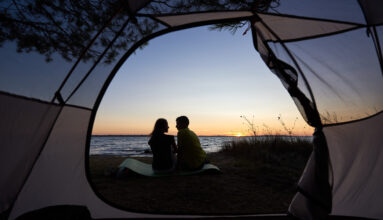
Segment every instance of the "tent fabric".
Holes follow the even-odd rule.
[[[324,130],[328,144],[333,147],[329,148],[333,174],[333,188],[332,190],[334,207],[332,213],[337,215],[362,216],[372,218],[376,218],[383,215],[383,210],[381,206],[383,203],[383,191],[380,189],[383,184],[383,177],[381,173],[380,167],[383,167],[383,138],[382,134],[383,126],[383,112],[369,118],[369,119],[341,125],[325,127]]]
[[[265,40],[270,41],[288,41],[297,40],[310,37],[311,38],[322,35],[329,35],[329,34],[357,28],[359,24],[344,23],[335,21],[317,20],[307,19],[309,18],[292,17],[269,14],[263,14],[259,13],[258,15],[262,21],[268,25],[268,27],[275,33],[271,33],[261,22],[257,22],[256,27],[265,35]]]
[[[0,113],[2,117],[0,125],[0,134],[1,151],[0,170],[1,175],[0,182],[1,195],[0,200],[0,210],[7,210],[11,205],[10,201],[15,199],[23,183],[29,174],[34,162],[38,156],[45,141],[48,133],[56,118],[59,113],[60,107],[46,103],[11,95],[10,94],[0,93]],[[17,158],[17,160],[7,159],[5,158]]]
[[[119,209],[105,201],[94,191],[87,177],[86,160],[91,132],[97,109],[109,84],[129,55],[149,40],[160,35],[185,28],[216,23],[248,23],[252,31],[254,46],[266,64],[280,80],[291,96],[307,123],[316,128],[317,144],[300,182],[300,189],[290,206],[290,213],[297,217],[311,219],[330,214],[383,219],[381,194],[377,193],[382,181],[378,174],[382,172],[382,140],[380,136],[383,106],[383,58],[382,51],[383,27],[382,2],[378,0],[362,1],[339,0],[307,1],[296,0],[264,1],[181,1],[86,1],[47,1],[40,4],[28,0],[22,3],[15,1],[4,1],[0,3],[0,60],[2,69],[0,76],[0,166],[0,213],[10,213],[10,220],[29,211],[56,205],[74,205],[87,206],[93,218],[154,217],[159,215],[134,213]]]
[[[40,219],[50,219],[71,220],[90,220],[92,219],[89,211],[86,207],[82,206],[64,205],[62,206],[53,206],[47,207],[27,213],[26,214],[19,217],[18,218],[19,220]],[[60,216],[59,218],[56,216]]]
[[[62,111],[42,152],[35,165],[33,170],[18,197],[13,208],[9,219],[14,219],[18,216],[24,213],[50,206],[63,205],[75,205],[86,206],[90,211],[93,218],[109,218],[136,217],[149,217],[153,215],[129,213],[110,206],[100,199],[95,193],[87,180],[84,160],[86,152],[84,146],[86,142],[86,138],[87,128],[91,112],[87,110],[74,107],[65,107]]]
[[[298,73],[298,87],[309,99],[317,105],[317,109],[321,116],[321,120],[323,124],[331,124],[354,120],[370,116],[381,110],[383,105],[383,101],[380,95],[383,91],[382,85],[383,81],[380,68],[380,64],[373,41],[370,37],[366,35],[366,29],[364,28],[322,38],[318,38],[294,42],[289,42],[285,44],[277,43],[269,43],[269,46],[275,56],[293,67]],[[310,83],[306,83],[304,79],[305,77]],[[359,74],[363,70],[363,77]],[[358,43],[354,43],[357,38]],[[363,59],[360,58],[363,53]]]
[[[381,1],[377,0],[372,0],[368,1],[359,1],[364,12],[367,24],[374,25],[381,25],[383,22],[383,15],[381,12],[381,8],[383,7],[383,3]]]
[[[276,14],[287,15],[291,15],[305,17],[334,20],[338,21],[353,22],[366,24],[364,14],[361,9],[360,4],[363,1],[354,0],[356,1],[342,0],[334,1],[330,0],[314,1],[309,1],[292,0],[288,1],[279,1],[276,7],[267,9],[267,12]]]
[[[254,14],[249,11],[237,12],[232,12],[228,11],[230,12],[221,12],[199,13],[195,13],[182,15],[160,16],[156,16],[157,19],[173,27],[193,23],[199,22],[203,22],[215,20],[229,19],[234,18],[239,18],[250,17]]]

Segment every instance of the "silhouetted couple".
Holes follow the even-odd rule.
[[[184,170],[196,170],[201,168],[206,162],[206,153],[202,148],[198,136],[188,128],[189,120],[186,116],[181,116],[176,119],[176,128],[178,129],[177,138],[177,145],[173,136],[164,134],[168,132],[169,127],[166,119],[161,118],[156,121],[149,143],[153,154],[153,158],[152,167],[155,172],[171,172],[177,169]]]

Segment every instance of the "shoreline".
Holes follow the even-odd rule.
[[[93,134],[90,136],[99,137],[119,137],[123,136],[138,137],[150,137],[149,135],[131,134]],[[245,138],[254,137],[254,135],[233,136],[227,135],[198,135],[198,137],[224,137],[241,138]],[[270,137],[274,136],[285,137],[294,137],[292,138],[299,137],[297,138],[301,137],[305,138],[306,137],[314,137],[311,135],[287,135],[289,134],[282,135],[276,134],[278,135],[257,135],[257,137]],[[178,135],[174,135],[172,136],[176,136]]]

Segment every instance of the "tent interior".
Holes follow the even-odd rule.
[[[265,63],[280,80],[296,104],[305,121],[316,130],[313,135],[313,151],[298,184],[298,189],[285,215],[276,215],[271,218],[323,219],[327,216],[340,216],[379,219],[383,218],[383,191],[379,190],[383,182],[381,171],[383,164],[383,137],[381,133],[383,125],[383,61],[381,40],[383,35],[383,3],[377,0],[363,1],[310,1],[288,0],[236,1],[137,1],[129,0],[87,1],[1,1],[0,6],[0,55],[1,59],[0,90],[0,166],[0,208],[1,218],[12,219],[46,208],[64,213],[83,206],[92,218],[119,218],[198,217],[203,218],[208,216],[172,215],[134,212],[118,208],[100,198],[89,181],[88,160],[90,141],[94,120],[101,101],[114,76],[133,52],[155,37],[178,30],[210,24],[234,25],[244,21],[249,25],[253,40],[253,45]],[[264,219],[271,216],[257,216]]]

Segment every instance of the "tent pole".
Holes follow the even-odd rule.
[[[383,57],[381,49],[379,40],[378,35],[376,31],[376,26],[374,21],[370,22],[370,19],[367,18],[365,8],[363,5],[362,0],[358,0],[358,3],[361,9],[363,15],[365,19],[367,26],[367,31],[371,31],[370,30],[369,28],[372,27],[373,31],[371,34],[372,34],[372,36],[374,44],[376,50],[380,65],[382,77],[383,75]]]
[[[373,34],[373,39],[374,43],[377,53],[380,65],[382,77],[383,75],[383,57],[380,43],[378,35],[376,30],[376,26],[374,26],[376,25],[372,26],[373,31],[372,36]]]
[[[129,23],[130,19],[131,20],[130,16],[121,27],[121,28],[117,34],[116,32],[116,34],[112,40],[108,45],[103,52],[98,58],[92,66],[88,71],[87,73],[82,79],[72,92],[70,94],[65,101],[65,103],[69,100],[80,87],[92,72],[104,56],[106,53],[111,47],[124,30]]]
[[[83,57],[90,47],[91,47],[98,37],[102,32],[121,11],[122,9],[123,8],[119,8],[116,13],[111,16],[111,17],[105,24],[97,33],[83,50],[82,52],[75,63],[67,74],[65,78],[55,93],[51,101],[53,103],[60,93],[61,90],[64,86],[69,78],[72,74],[79,63],[82,59]]]

